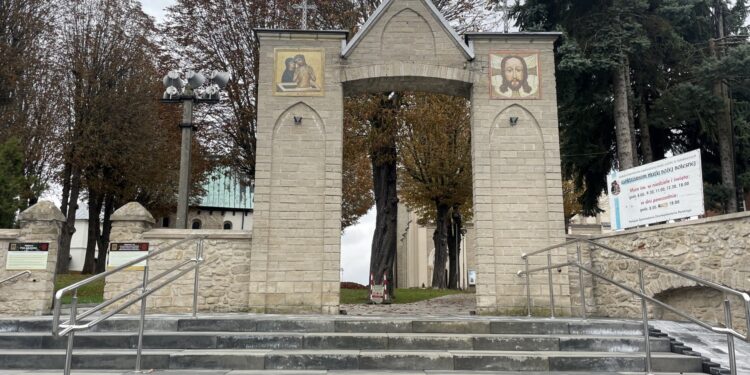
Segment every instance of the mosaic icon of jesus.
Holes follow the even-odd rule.
[[[540,80],[539,58],[538,53],[527,53],[511,52],[505,53],[499,52],[490,54],[491,99],[536,99],[540,98]]]
[[[275,49],[275,56],[274,89],[274,96],[320,96],[324,95],[324,85],[323,81],[324,77],[324,53],[322,49]]]

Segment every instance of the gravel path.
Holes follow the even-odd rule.
[[[407,304],[376,305],[358,304],[341,305],[341,309],[346,310],[348,315],[361,316],[375,315],[382,316],[396,315],[397,316],[412,316],[416,315],[425,316],[467,316],[476,309],[475,294],[455,294],[436,298],[430,300]]]

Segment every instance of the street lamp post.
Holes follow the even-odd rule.
[[[164,77],[163,82],[166,88],[162,99],[163,103],[176,104],[181,103],[183,107],[183,117],[180,125],[182,138],[181,143],[180,169],[176,229],[187,229],[187,216],[188,210],[192,147],[192,139],[194,130],[193,117],[193,108],[195,103],[217,104],[220,100],[220,93],[226,86],[230,77],[228,73],[216,71],[211,72],[208,86],[204,87],[207,81],[206,77],[200,73],[189,71],[185,74],[186,82],[180,77],[180,73],[176,71],[171,71]]]

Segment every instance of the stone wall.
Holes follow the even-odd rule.
[[[9,242],[29,242],[50,243],[46,270],[31,270],[31,277],[23,277],[7,283],[0,285],[0,315],[42,315],[51,312],[54,289],[55,270],[57,262],[58,242],[64,217],[58,208],[54,206],[51,202],[41,201],[20,214],[20,230],[0,230],[0,280],[10,277],[23,272],[23,270],[6,270],[8,247]]]
[[[162,248],[190,236],[206,236],[203,241],[205,262],[201,267],[199,275],[198,311],[203,312],[247,312],[249,299],[247,286],[250,279],[250,255],[252,234],[248,231],[198,230],[153,229],[153,218],[145,209],[136,203],[130,203],[113,214],[112,242],[148,242],[152,251]],[[154,313],[183,313],[192,312],[194,276],[194,272],[190,272],[176,281],[151,295],[147,301],[147,311]],[[152,259],[149,264],[149,275],[152,277],[196,256],[197,240],[184,243],[167,252]],[[143,277],[143,271],[134,269],[115,274],[107,278],[105,289],[105,300],[111,298],[121,292],[140,284]],[[129,313],[137,313],[140,304],[136,304],[125,311]]]
[[[618,249],[632,252],[632,254],[698,277],[744,291],[750,292],[750,213],[742,213],[633,230],[595,238],[596,242]],[[647,265],[644,274],[646,294],[685,310],[695,317],[719,324],[724,322],[722,293],[715,292],[687,279],[671,275]],[[640,302],[628,293],[602,280],[587,278],[587,305],[597,316],[636,318],[641,316]],[[610,252],[584,247],[584,261],[590,264],[593,259],[593,268],[598,272],[634,288],[638,287],[638,263]],[[739,328],[745,325],[746,316],[739,299],[731,297],[734,326]],[[571,299],[574,306],[580,306],[579,289],[577,283],[577,273],[571,272]],[[651,315],[657,318],[683,320],[672,313],[659,307],[650,306]],[[569,253],[572,258],[576,250],[571,247]]]

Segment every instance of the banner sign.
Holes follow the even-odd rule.
[[[608,177],[608,187],[612,230],[621,230],[661,222],[703,215],[705,215],[701,158],[700,149],[621,172],[614,171]]]
[[[142,257],[149,253],[149,243],[111,243],[108,255],[108,268],[115,268],[134,260]],[[147,263],[144,261],[129,268],[133,270],[143,270]]]
[[[46,270],[49,250],[49,243],[11,243],[9,244],[6,268],[8,270]]]

